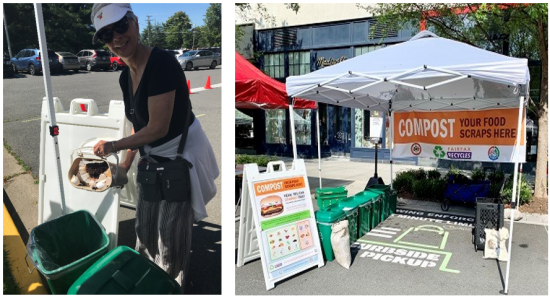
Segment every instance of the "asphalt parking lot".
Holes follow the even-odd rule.
[[[42,101],[45,94],[44,79],[43,75],[33,76],[26,73],[17,73],[14,78],[3,79],[3,140],[21,160],[31,168],[32,174],[36,177],[39,171],[40,139],[40,130]],[[221,294],[221,176],[215,180],[219,192],[207,206],[209,217],[196,224],[193,230],[193,242],[187,291],[193,294]],[[60,99],[64,108],[68,109],[71,101],[76,98],[90,98],[96,102],[99,112],[107,113],[111,100],[123,100],[118,80],[121,71],[82,71],[76,73],[69,71],[51,76],[52,95]],[[211,143],[221,172],[221,65],[214,69],[203,69],[184,72],[194,92],[191,96],[193,110]],[[23,227],[19,231],[25,244],[31,229],[35,227],[38,220],[38,185],[28,182],[24,185],[37,193],[18,200],[8,200],[15,211],[15,219],[22,221]],[[118,231],[118,245],[126,245],[133,248],[136,240],[134,225],[135,209],[120,207],[118,211],[119,222]],[[209,76],[213,90],[203,90]]]
[[[337,295],[341,294],[406,295],[469,295],[473,294],[496,295],[503,289],[506,272],[506,262],[499,262],[493,259],[483,259],[483,251],[475,252],[472,243],[471,227],[468,222],[426,220],[407,214],[394,214],[356,242],[352,248],[352,263],[349,270],[342,267],[335,261],[329,262],[322,268],[313,268],[277,283],[274,289],[266,292],[260,259],[256,260],[235,269],[236,277],[236,294],[310,294]],[[513,249],[509,281],[509,294],[535,294],[548,295],[548,229],[544,226],[514,223]],[[505,227],[509,228],[509,222]]]

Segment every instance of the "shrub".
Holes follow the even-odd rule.
[[[531,202],[533,197],[532,194],[532,190],[531,186],[525,179],[523,173],[521,176],[521,181],[518,185],[518,190],[520,190],[520,198],[519,203],[520,205]],[[513,178],[509,178],[506,182],[501,197],[504,203],[510,203],[512,199],[513,182]]]
[[[406,171],[397,173],[395,178],[392,183],[394,189],[398,192],[412,192],[413,184],[415,182],[415,178],[414,174],[412,170],[408,170],[410,171]]]
[[[428,171],[428,179],[435,180],[439,179],[441,177],[441,173],[435,169],[433,170]]]
[[[432,181],[427,179],[422,179],[424,180],[417,180],[413,185],[413,194],[418,198],[426,199],[431,197],[433,193],[432,192]]]
[[[260,166],[264,166],[265,168],[269,162],[278,160],[279,159],[275,156],[257,155],[235,155],[235,164],[240,164],[257,163],[259,167]]]
[[[434,179],[429,181],[431,181],[431,195],[437,200],[443,200],[444,194],[445,194],[446,184],[447,184],[445,180],[441,179]]]
[[[500,192],[504,178],[504,172],[502,171],[496,171],[492,173],[490,173],[487,177],[487,179],[491,182],[490,185],[490,192],[489,197],[494,198],[499,198],[500,196]]]
[[[420,169],[414,170],[412,171],[416,180],[422,180],[426,179],[427,175],[426,171],[424,171],[421,167]]]
[[[474,183],[478,183],[484,181],[486,176],[485,175],[485,171],[484,173],[483,169],[474,169],[471,174],[471,178]]]

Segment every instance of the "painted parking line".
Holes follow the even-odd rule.
[[[200,92],[206,90],[204,87],[198,87],[200,88],[195,88],[191,89],[191,93],[195,93]],[[218,88],[222,86],[222,84],[221,83],[217,84],[211,85],[212,88]]]
[[[380,228],[384,230],[395,231],[401,231],[401,229],[394,228],[388,227],[382,227]]]
[[[370,230],[373,231],[377,233],[388,234],[396,234],[398,233],[394,231],[390,231],[375,229]]]
[[[34,119],[30,119],[22,121],[23,122],[27,122],[39,120],[42,118],[32,118]]]
[[[388,238],[392,238],[392,236],[388,235],[373,233],[372,234],[372,229],[371,232],[367,233],[366,235],[370,236],[374,236]]]

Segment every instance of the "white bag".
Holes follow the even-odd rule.
[[[336,261],[342,266],[347,269],[349,269],[351,262],[350,240],[349,235],[348,224],[348,220],[344,220],[339,222],[332,225],[331,241],[332,247]]]
[[[500,261],[508,261],[508,253],[506,247],[506,241],[509,237],[509,232],[507,228],[501,228],[500,230],[490,229],[485,229],[485,236],[486,240],[483,259],[497,259]]]

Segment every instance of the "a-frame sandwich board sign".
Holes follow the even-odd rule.
[[[280,281],[315,266],[320,267],[324,266],[324,262],[312,203],[306,169],[303,159],[298,159],[293,162],[292,168],[287,170],[283,161],[269,162],[266,173],[260,173],[257,164],[248,164],[244,166],[241,214],[239,233],[237,267],[241,266],[245,263],[260,257],[267,291],[273,289],[276,282]],[[278,171],[273,170],[275,165],[279,166]]]

